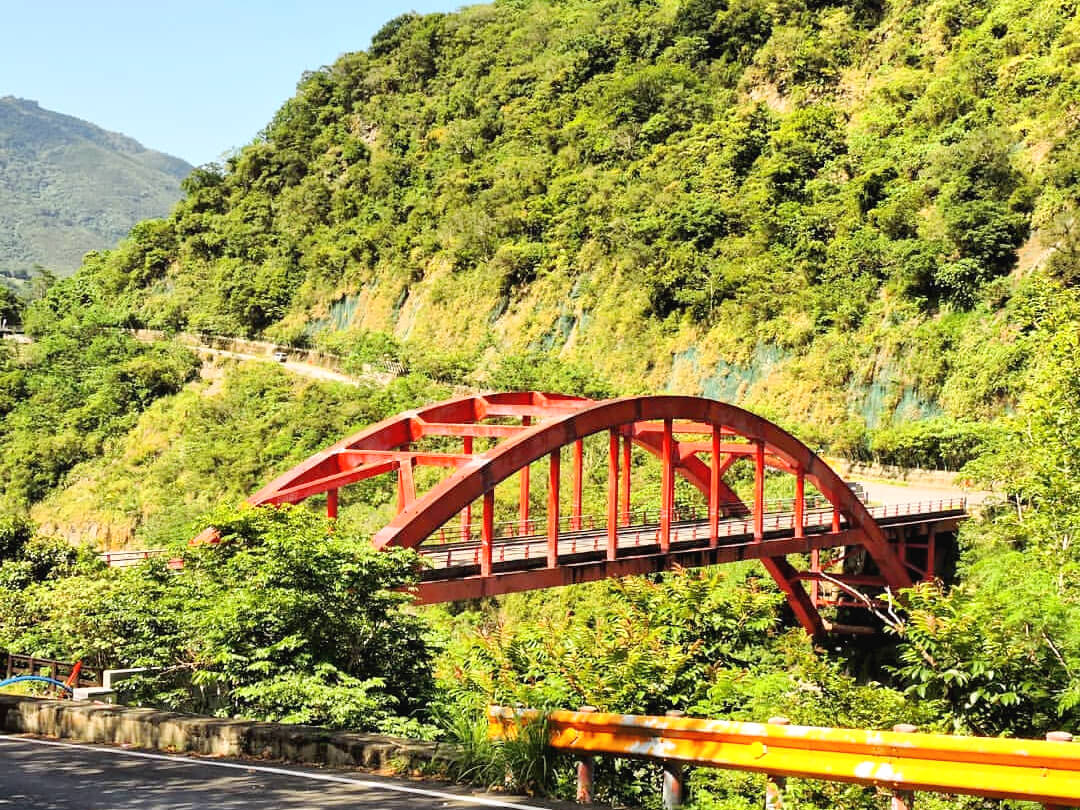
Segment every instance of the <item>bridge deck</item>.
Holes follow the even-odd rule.
[[[795,537],[793,512],[779,512],[768,515],[763,540],[754,541],[753,518],[738,517],[721,520],[716,546],[710,543],[708,520],[672,522],[670,551],[662,552],[659,541],[659,523],[618,528],[615,559],[607,559],[607,528],[563,532],[558,536],[558,567],[547,567],[547,538],[543,535],[494,539],[492,576],[479,577],[481,543],[473,541],[422,545],[419,549],[430,567],[421,573],[420,602],[429,603],[479,597],[591,581],[608,577],[658,572],[676,567],[697,567],[742,560],[774,558],[819,549],[856,545],[859,541],[841,516],[839,531],[832,531],[832,509],[816,509],[805,513],[804,537]],[[871,508],[881,528],[933,524],[964,519],[967,515],[963,498],[926,503],[898,504]]]

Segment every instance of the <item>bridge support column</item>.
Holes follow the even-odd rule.
[[[610,429],[609,434],[608,501],[607,506],[607,560],[615,560],[617,555],[618,539],[617,535],[618,525],[619,463],[619,437],[616,429]]]
[[[632,436],[628,434],[624,436],[622,452],[622,485],[621,489],[622,505],[622,523],[625,527],[631,524],[631,503],[630,499],[631,489]]]
[[[547,566],[552,569],[558,565],[558,545],[560,514],[560,453],[557,449],[549,455],[549,475],[547,521]]]
[[[762,440],[754,439],[755,451],[754,507],[753,516],[753,533],[755,542],[762,542],[764,533],[764,510],[765,446]]]
[[[338,489],[332,489],[327,491],[327,517],[331,519],[336,519],[338,515]]]
[[[573,483],[572,512],[570,526],[571,530],[580,530],[582,526],[582,499],[583,477],[583,441],[579,438],[573,445]]]
[[[672,419],[665,419],[663,423],[661,503],[659,531],[659,540],[660,550],[665,554],[670,550],[671,530],[671,519],[673,508],[673,479],[674,473],[673,452]]]
[[[710,547],[715,548],[718,544],[719,528],[718,530],[719,518],[720,480],[721,476],[720,465],[720,451],[721,437],[719,428],[713,424],[711,434],[711,444],[710,477],[708,498],[709,540]]]
[[[482,576],[492,576],[492,550],[494,530],[494,488],[484,493],[483,499],[480,572]]]
[[[462,530],[463,540],[467,541],[471,539],[472,517],[472,504],[468,503],[465,507],[462,513]],[[463,438],[463,454],[470,455],[473,453],[473,437],[467,436]]]
[[[933,524],[928,527],[927,542],[927,559],[926,566],[925,581],[933,581],[936,576],[936,528]]]

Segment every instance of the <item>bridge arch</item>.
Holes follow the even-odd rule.
[[[474,550],[480,573],[468,571],[442,581],[422,583],[420,597],[426,602],[495,594],[662,568],[679,562],[672,551],[682,540],[673,530],[675,475],[681,475],[703,493],[709,505],[703,561],[760,558],[787,598],[796,617],[808,632],[819,635],[825,629],[815,603],[802,584],[805,575],[788,562],[787,555],[838,546],[861,546],[873,558],[885,585],[895,589],[910,586],[909,572],[872,514],[841,478],[801,441],[766,419],[731,404],[699,397],[665,395],[630,397],[599,401],[535,392],[516,392],[463,397],[399,414],[325,449],[271,482],[248,500],[254,504],[297,502],[318,493],[327,493],[329,514],[336,515],[338,488],[377,475],[396,474],[400,507],[395,517],[372,538],[377,549],[395,546],[419,549],[457,515],[469,515],[472,503],[483,499],[480,539]],[[558,497],[549,507],[546,530],[546,565],[534,558],[526,571],[497,572],[492,564],[494,488],[516,475],[523,478],[523,499],[526,503],[529,466],[548,458],[555,493],[559,487],[559,451],[576,445],[578,507],[580,512],[580,450],[583,439],[607,432],[610,440],[606,567],[585,567],[562,552]],[[620,549],[619,475],[624,475],[624,499],[629,483],[619,465],[620,441],[624,454],[631,443],[660,458],[664,475],[656,540],[660,553],[649,563]],[[797,483],[789,536],[767,540],[764,522],[764,473],[767,466],[795,475]],[[722,478],[735,460],[749,456],[755,463],[755,498],[745,504]],[[804,481],[811,482],[832,507],[829,525],[806,526]],[[418,498],[414,490],[413,469],[425,465],[448,467],[453,472]],[[743,517],[753,533],[747,544],[720,544],[720,520]],[[463,441],[462,453],[414,451],[413,444],[431,436],[458,437]],[[478,437],[501,440],[485,452],[472,453],[472,440]],[[705,440],[678,440],[687,435],[705,436]]]

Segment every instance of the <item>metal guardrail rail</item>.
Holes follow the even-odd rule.
[[[1072,737],[1059,733],[1051,740],[989,738],[896,731],[826,728],[789,725],[780,717],[769,723],[734,722],[671,716],[638,716],[584,711],[554,711],[546,716],[552,748],[580,754],[591,783],[591,757],[598,754],[651,759],[664,763],[666,774],[686,766],[713,767],[763,773],[778,781],[788,776],[850,783],[888,789],[898,793],[919,790],[1038,802],[1048,807],[1080,806],[1080,745],[1064,742]],[[537,712],[493,706],[489,710],[489,732],[494,739],[514,737],[521,725],[539,716]],[[902,797],[910,809],[911,796]]]

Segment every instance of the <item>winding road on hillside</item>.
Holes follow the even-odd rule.
[[[192,350],[201,355],[220,357],[241,361],[250,361],[267,363],[278,365],[295,374],[317,380],[338,382],[359,387],[364,382],[386,383],[389,375],[375,373],[362,378],[355,377],[316,365],[291,360],[279,361],[270,356],[242,353],[202,346],[189,346]]]

